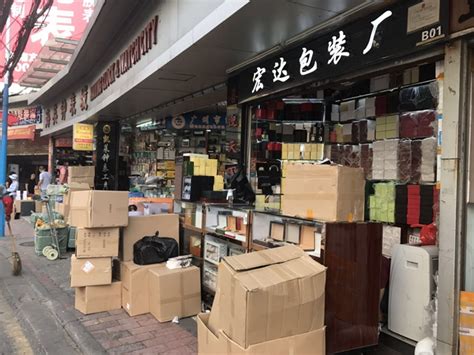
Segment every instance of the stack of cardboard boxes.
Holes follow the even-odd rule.
[[[123,231],[121,239],[120,256],[120,275],[122,283],[122,306],[129,315],[133,316],[150,313],[161,322],[170,321],[176,316],[181,318],[196,315],[200,310],[200,273],[198,268],[193,266],[187,268],[170,270],[164,264],[138,265],[133,262],[133,245],[145,236],[153,236],[158,231],[160,236],[172,238],[179,242],[179,216],[175,214],[160,214],[158,215],[129,217],[129,224]]]
[[[119,243],[120,227],[128,225],[128,192],[87,190],[71,192],[69,203],[69,223],[76,228],[76,252],[71,259],[71,287],[76,288],[75,308],[85,314],[107,311],[121,308],[121,282],[112,280],[112,258],[118,256],[119,250]]]
[[[312,259],[296,246],[287,246],[279,248],[224,258],[219,266],[217,291],[211,312],[198,314],[198,349],[200,354],[213,354],[234,353],[255,354],[260,353],[277,354],[325,354],[325,338],[324,315],[326,268]]]
[[[131,316],[151,313],[161,322],[170,321],[176,316],[180,318],[198,314],[201,308],[200,285],[200,269],[194,266],[180,269],[167,269],[166,263],[146,265],[138,265],[133,262],[133,245],[143,237],[155,235],[158,231],[160,236],[173,238],[179,242],[179,216],[175,214],[165,214],[128,217],[128,194],[124,192],[84,191],[76,191],[71,194],[69,220],[71,224],[76,227],[76,252],[71,261],[71,287],[76,287],[76,309],[86,314],[122,308]]]

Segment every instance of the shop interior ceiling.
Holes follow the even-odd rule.
[[[309,0],[259,0],[250,2],[192,46],[109,105],[95,115],[125,118],[140,114],[155,107],[154,115],[161,116],[172,115],[188,111],[224,100],[226,96],[225,82],[228,76],[227,70],[238,65],[266,54],[292,44],[296,40],[302,40],[314,31],[323,31],[331,25],[326,23],[333,20],[346,21],[349,17],[374,11],[384,3],[365,0],[323,1]],[[109,58],[106,54],[110,49],[110,45],[104,45],[114,34],[124,36],[118,32],[120,28],[131,28],[126,24],[127,18],[124,13],[130,14],[129,8],[126,12],[120,2],[105,2],[94,25],[87,36],[90,40],[84,42],[73,60],[70,73],[60,80],[51,80],[47,85],[51,88],[43,95],[42,100],[48,101],[66,90],[71,83],[87,75],[94,66],[94,60],[99,63],[101,58]],[[138,2],[133,13],[146,13],[147,2]],[[143,20],[138,17],[134,21]]]

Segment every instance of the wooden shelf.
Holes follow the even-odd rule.
[[[236,236],[232,235],[225,235],[227,234],[217,233],[216,231],[209,228],[206,228],[206,233],[219,237],[231,240],[237,241],[242,243],[246,243],[246,241],[247,237],[244,235],[233,233]]]
[[[181,224],[184,229],[190,230],[198,233],[202,233],[203,232],[201,228],[195,227],[195,226],[183,223]]]

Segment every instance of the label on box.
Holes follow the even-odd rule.
[[[95,266],[89,261],[85,262],[82,268],[82,270],[86,273],[90,273],[94,268],[95,270]]]

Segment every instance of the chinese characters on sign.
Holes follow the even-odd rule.
[[[79,124],[74,124],[73,129],[73,150],[86,151],[93,151],[94,126],[91,124],[85,124],[77,123]]]
[[[42,110],[40,105],[36,107],[28,107],[14,108],[9,110],[9,114],[16,116],[17,120],[12,124],[9,123],[10,126],[17,126],[33,124],[42,124]]]
[[[109,144],[111,143],[110,136],[111,127],[107,124],[102,126],[103,137],[102,135],[103,150],[101,156],[98,157],[102,162],[102,167],[101,176],[103,186],[103,190],[108,190],[109,188],[108,183],[110,179],[109,175],[110,171],[108,164],[110,159],[110,153]]]
[[[95,188],[98,190],[113,190],[117,188],[116,184],[118,169],[118,150],[119,130],[119,126],[118,122],[99,122],[97,125],[97,161],[95,171]]]
[[[268,59],[251,68],[245,70],[228,81],[236,81],[232,87],[238,87],[239,103],[257,94],[260,95],[297,84],[304,81],[309,83],[310,78],[317,81],[326,79],[365,68],[370,65],[392,58],[408,55],[426,46],[440,43],[446,36],[448,30],[449,12],[449,2],[441,1],[438,10],[440,16],[432,16],[433,20],[423,27],[415,31],[407,31],[407,13],[409,8],[423,4],[418,0],[408,0],[404,2],[396,2],[392,7],[345,25],[339,29],[332,30],[301,45],[285,51],[273,58]]]
[[[171,129],[225,129],[227,122],[226,116],[216,115],[206,115],[187,114],[174,117],[168,117],[166,120],[166,128]]]
[[[13,82],[18,82],[26,72],[31,64],[36,58],[41,49],[50,40],[55,38],[78,39],[84,31],[94,10],[94,0],[55,0],[53,5],[50,10],[44,18],[39,18],[41,19],[37,22],[43,24],[34,29],[19,61],[15,68],[13,75]],[[33,0],[13,0],[9,18],[9,31],[5,31],[3,39],[4,43],[15,43],[16,36],[32,6]],[[8,51],[2,50],[0,53],[0,62],[5,63],[5,55]]]

